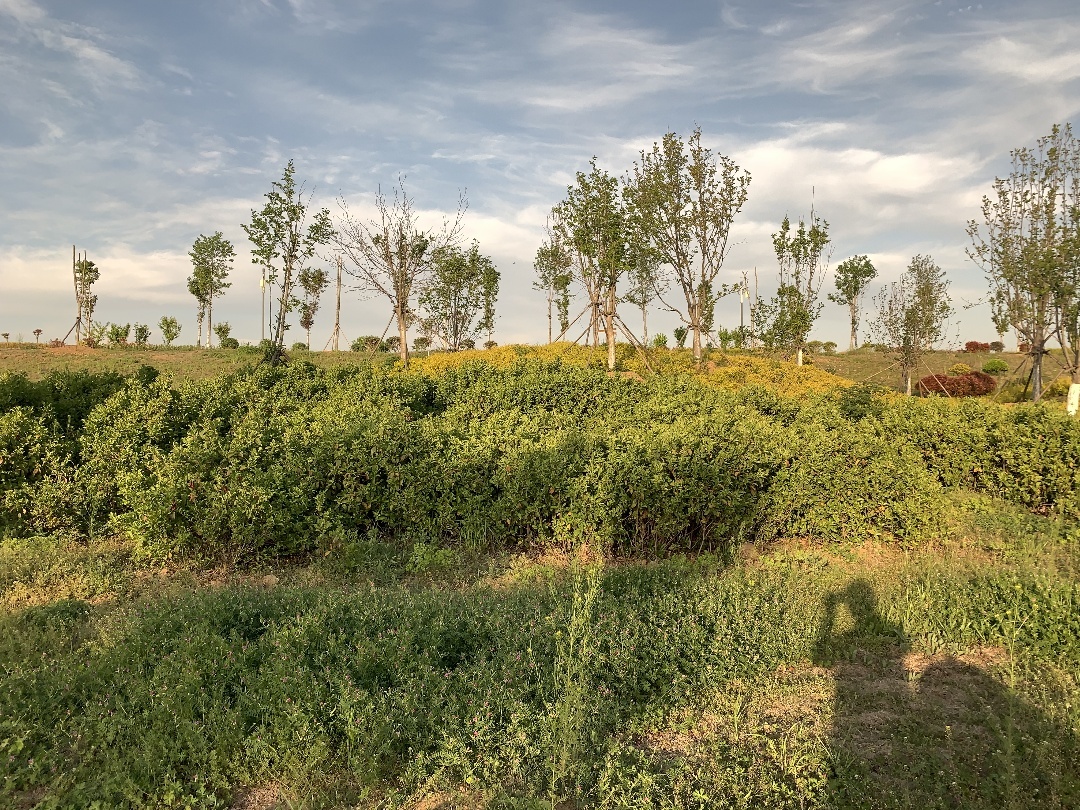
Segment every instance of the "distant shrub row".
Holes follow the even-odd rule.
[[[898,401],[859,387],[795,400],[752,385],[734,393],[685,374],[660,375],[641,380],[613,378],[598,370],[525,358],[501,368],[475,361],[434,374],[361,368],[320,370],[307,363],[250,369],[210,381],[175,385],[146,371],[120,385],[114,377],[81,377],[82,394],[66,400],[60,386],[0,377],[0,492],[4,527],[8,533],[126,533],[148,553],[299,553],[373,534],[410,543],[467,544],[476,547],[590,541],[620,555],[728,548],[744,539],[807,536],[828,539],[874,535],[917,541],[935,531],[943,484],[988,490],[1029,507],[1080,516],[1080,426],[1039,406],[1007,409],[979,402]]]

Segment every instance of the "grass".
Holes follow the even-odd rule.
[[[41,538],[0,544],[0,806],[45,807],[1076,807],[1080,801],[1080,529],[978,496],[957,495],[933,547],[906,551],[871,542],[826,548],[794,541],[744,549],[734,561],[707,556],[646,562],[544,553],[480,556],[462,550],[391,546],[373,537],[313,558],[238,567],[194,561],[151,565],[114,540],[78,545]]]
[[[112,371],[123,374],[132,374],[142,365],[150,365],[180,381],[210,378],[259,361],[259,353],[253,348],[203,350],[188,346],[168,348],[156,347],[141,349],[133,347],[92,349],[80,346],[52,348],[41,344],[0,344],[0,372],[24,373],[32,380],[40,379],[52,371],[65,370]],[[815,355],[810,359],[815,368],[855,382],[873,382],[900,391],[900,374],[891,355],[873,350],[858,350],[830,355]],[[1026,376],[1025,355],[1010,353],[993,354],[952,351],[938,351],[927,353],[916,376],[945,372],[956,363],[964,363],[977,370],[991,357],[1006,360],[1012,372],[1003,378],[1022,387]],[[313,351],[289,354],[322,367],[334,367],[369,362],[371,356],[365,353]],[[743,353],[733,352],[720,362],[720,378],[737,382],[738,375],[722,366],[735,362],[737,366]],[[460,360],[432,352],[431,360],[421,362],[420,367],[437,369]],[[1059,370],[1052,356],[1047,358],[1044,373],[1048,387],[1057,377]],[[489,361],[499,353],[514,357],[513,347],[500,347],[496,353],[488,352],[462,353],[484,355]],[[1061,384],[1050,395],[1059,398],[1064,396],[1067,378],[1061,377]],[[381,363],[393,364],[395,355],[380,353],[374,357]],[[771,385],[782,383],[790,377],[789,373],[768,378]],[[657,355],[652,361],[666,367],[670,364]],[[542,357],[546,347],[536,347],[533,351]],[[672,351],[672,359],[680,355],[680,351]]]

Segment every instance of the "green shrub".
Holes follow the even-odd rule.
[[[982,370],[984,373],[996,376],[1009,373],[1010,369],[1008,362],[1000,358],[991,358],[983,365]]]
[[[947,372],[950,376],[961,376],[971,374],[973,370],[970,366],[964,363],[956,363],[949,368]]]

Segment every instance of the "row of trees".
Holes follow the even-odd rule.
[[[584,319],[585,326],[578,338],[599,345],[601,332],[609,349],[609,366],[614,364],[614,343],[619,334],[637,345],[648,344],[648,308],[654,303],[677,316],[691,337],[694,359],[700,363],[703,344],[715,330],[715,304],[732,292],[750,300],[749,280],[729,285],[718,280],[729,251],[731,226],[747,200],[751,176],[730,159],[702,145],[700,127],[685,141],[672,131],[644,152],[621,179],[598,167],[594,157],[588,173],[579,172],[565,199],[553,207],[544,239],[535,256],[536,288],[547,295],[549,340],[555,339],[552,314],[558,314],[560,340]],[[771,299],[751,299],[750,325],[740,324],[739,341],[754,340],[769,348],[789,351],[801,365],[808,335],[822,308],[819,298],[831,255],[829,224],[812,212],[794,223],[786,215],[772,240],[778,263],[778,287]],[[876,272],[866,256],[856,256],[840,264],[836,273],[836,292],[828,298],[850,308],[852,349],[856,346],[862,296]],[[620,320],[617,309],[620,302],[635,305],[642,313],[641,341]],[[578,294],[584,295],[585,307],[571,319],[571,300]]]
[[[703,340],[719,329],[714,322],[715,303],[734,292],[750,302],[750,326],[740,324],[739,340],[786,352],[801,364],[809,333],[822,309],[820,295],[831,256],[829,224],[814,213],[794,224],[786,215],[772,240],[777,262],[777,290],[771,298],[751,297],[747,278],[736,284],[721,283],[718,276],[728,255],[731,225],[747,200],[750,176],[730,159],[702,145],[700,127],[686,141],[669,132],[619,178],[598,167],[595,157],[551,212],[544,239],[535,256],[535,288],[546,293],[549,341],[569,337],[599,345],[602,333],[613,368],[615,341],[620,335],[638,345],[648,344],[648,308],[654,303],[677,316],[692,337],[694,359],[700,362]],[[1074,414],[1080,406],[1080,145],[1068,125],[1056,127],[1034,147],[1012,151],[1012,173],[994,181],[994,195],[983,198],[982,223],[969,222],[970,256],[987,272],[994,323],[1001,336],[1012,327],[1030,348],[1032,398],[1039,399],[1043,389],[1043,360],[1055,340],[1071,379],[1068,409]],[[894,349],[907,391],[920,356],[943,338],[952,309],[946,276],[929,256],[915,256],[900,280],[884,287],[875,298],[876,312],[868,332]],[[849,309],[851,350],[857,346],[863,297],[877,272],[867,255],[858,255],[839,263],[834,274],[835,290],[827,298]],[[628,302],[642,311],[641,341],[620,320],[617,307]],[[582,295],[585,307],[572,319],[572,301]]]

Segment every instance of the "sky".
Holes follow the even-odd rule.
[[[1009,152],[1080,116],[1080,11],[1073,0],[968,3],[891,0],[807,0],[803,2],[521,2],[514,0],[183,0],[0,0],[0,330],[24,339],[62,337],[75,321],[70,262],[73,243],[101,268],[97,320],[154,326],[163,314],[179,318],[182,344],[195,340],[195,301],[186,289],[192,243],[201,234],[223,233],[237,247],[231,287],[215,306],[215,320],[228,320],[240,341],[258,341],[262,327],[259,273],[242,227],[291,158],[314,207],[370,213],[377,190],[388,191],[402,178],[425,223],[434,226],[467,195],[463,237],[476,240],[502,273],[495,338],[500,343],[543,342],[548,334],[544,295],[533,290],[533,261],[547,215],[594,155],[601,167],[621,176],[667,131],[686,136],[700,125],[703,143],[751,173],[748,202],[736,218],[721,280],[733,283],[756,268],[762,296],[777,285],[771,237],[782,219],[816,213],[829,223],[833,265],[855,254],[868,254],[880,273],[869,292],[898,277],[915,254],[930,255],[948,274],[955,313],[954,340],[993,340],[984,273],[967,258],[966,223],[980,216],[980,200],[1009,169]],[[347,274],[341,325],[345,340],[382,331],[391,315],[387,303],[350,288]],[[826,300],[811,337],[847,345],[847,310]],[[324,346],[334,323],[328,296],[312,330],[312,348]],[[733,295],[718,304],[718,323],[737,327],[740,301]],[[674,315],[652,312],[649,331],[672,331]],[[641,322],[628,306],[622,313],[633,329]]]

